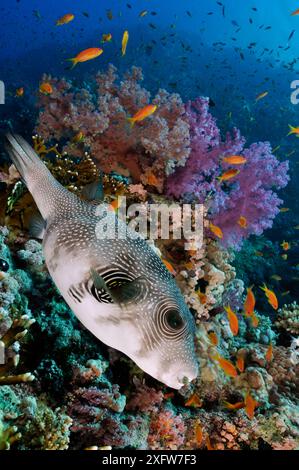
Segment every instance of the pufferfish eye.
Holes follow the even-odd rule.
[[[181,329],[184,325],[183,319],[177,310],[172,309],[172,310],[167,311],[165,318],[166,321],[169,327],[173,329],[177,330]]]

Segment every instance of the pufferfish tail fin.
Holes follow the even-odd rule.
[[[68,203],[78,201],[77,197],[66,189],[56,180],[31,146],[19,135],[8,133],[6,137],[5,147],[12,161],[16,167],[28,189],[32,195],[41,214],[44,220],[47,220],[49,216],[59,208],[63,207]]]
[[[29,187],[30,185],[30,181],[34,175],[40,169],[44,166],[44,165],[38,156],[35,152],[30,146],[20,135],[14,134],[6,134],[6,140],[5,147],[12,161],[16,167],[22,178],[25,184]]]

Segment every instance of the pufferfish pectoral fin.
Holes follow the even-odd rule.
[[[29,233],[31,237],[36,238],[42,240],[44,236],[46,227],[46,223],[40,213],[35,213],[31,218],[29,224]]]
[[[91,268],[91,274],[95,288],[99,291],[103,290],[107,292],[115,303],[120,304],[125,304],[129,302],[134,301],[140,295],[141,289],[141,284],[140,282],[141,278],[130,280],[120,283],[122,284],[110,285],[108,286],[104,279],[98,272]]]

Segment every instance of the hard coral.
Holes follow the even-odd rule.
[[[6,426],[4,422],[3,416],[3,413],[0,413],[0,451],[3,450],[9,450],[13,444],[21,438],[21,434],[18,432],[18,428],[15,426]]]
[[[30,382],[34,380],[33,374],[29,373],[24,373],[16,375],[11,375],[10,371],[18,366],[20,357],[15,351],[18,347],[19,340],[22,340],[27,333],[28,329],[35,321],[34,319],[30,319],[27,315],[23,315],[20,319],[14,320],[11,326],[2,335],[0,334],[0,354],[2,351],[5,360],[3,365],[0,365],[0,385],[14,384],[22,382]],[[0,333],[1,331],[2,327],[0,319]]]
[[[295,302],[291,303],[293,304],[285,305],[279,309],[277,315],[277,319],[275,323],[277,327],[297,336],[299,335],[299,305]]]

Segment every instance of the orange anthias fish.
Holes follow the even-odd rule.
[[[251,420],[254,416],[255,409],[258,405],[258,402],[249,394],[251,393],[247,393],[244,400],[245,404],[245,409],[247,417]]]
[[[263,92],[257,95],[255,99],[256,101],[257,102],[267,96],[269,92],[268,91],[264,91],[266,92]]]
[[[122,39],[122,56],[124,56],[125,55],[128,42],[129,38],[129,34],[127,30],[125,31],[124,31]]]
[[[231,155],[233,156],[224,157],[222,161],[229,164],[239,165],[241,164],[245,164],[247,160],[245,157],[237,155]]]
[[[244,372],[245,367],[245,363],[244,358],[242,355],[240,355],[237,357],[236,366],[240,373]]]
[[[248,223],[247,219],[243,216],[240,216],[239,220],[238,221],[238,225],[242,228],[246,229],[248,227]]]
[[[235,367],[232,363],[232,362],[224,358],[218,354],[215,356],[215,360],[217,361],[224,372],[225,374],[231,377],[235,377],[239,374],[238,373]]]
[[[24,89],[25,88],[21,87],[17,89],[16,88],[15,96],[20,97],[22,97],[24,94]]]
[[[150,172],[147,175],[147,184],[149,185],[158,187],[160,183],[159,182],[158,178],[156,177],[154,173]]]
[[[245,407],[245,405],[244,401],[235,403],[233,404],[226,401],[223,402],[223,403],[226,408],[230,410],[237,410],[241,409]]]
[[[221,176],[217,177],[217,178],[220,182],[227,181],[233,178],[240,173],[240,170],[234,169],[230,169],[222,174]]]
[[[252,325],[254,328],[258,328],[257,327],[259,324],[259,319],[256,315],[254,311],[251,317]]]
[[[290,243],[286,241],[284,241],[281,243],[281,247],[282,247],[284,251],[288,251],[291,247]]]
[[[253,315],[255,306],[255,297],[253,293],[251,286],[250,288],[247,288],[247,295],[245,300],[244,307],[245,316],[247,316],[249,317]]]
[[[110,33],[106,34],[103,34],[102,37],[102,41],[100,42],[104,43],[107,42],[111,42],[112,40],[112,34]]]
[[[265,294],[268,300],[268,302],[273,308],[273,309],[277,310],[278,308],[278,300],[275,294],[272,290],[268,289],[266,285],[264,283],[264,286],[260,288],[265,292]]]
[[[129,118],[128,119],[128,120],[131,124],[132,128],[136,122],[138,122],[142,121],[146,118],[153,114],[156,110],[157,109],[157,105],[155,105],[149,104],[151,105],[147,105],[143,108],[135,113],[133,117]]]
[[[148,11],[147,10],[143,10],[139,13],[139,17],[143,17],[147,15]]]
[[[176,275],[176,271],[170,262],[163,258],[161,258],[161,259],[163,263],[170,273],[174,276]]]
[[[205,305],[207,302],[207,295],[199,290],[198,289],[197,294],[198,296],[201,303],[201,304]]]
[[[73,20],[75,16],[73,15],[75,14],[66,14],[60,18],[56,21],[56,26],[67,24]]]
[[[209,228],[213,234],[217,237],[221,239],[223,238],[223,233],[221,229],[217,226],[210,222],[209,227]]]
[[[67,60],[72,62],[72,67],[70,68],[74,68],[78,63],[82,63],[96,58],[102,54],[103,53],[103,49],[99,48],[89,48],[78,53],[76,57],[68,59]]]
[[[185,406],[188,407],[198,408],[202,407],[203,402],[202,401],[198,396],[197,394],[194,394],[186,401]]]
[[[217,346],[219,342],[218,337],[215,332],[212,331],[208,333],[208,337],[212,345]]]
[[[290,130],[288,134],[287,135],[287,136],[295,134],[298,138],[299,136],[299,126],[295,127],[291,125],[289,125]]]
[[[76,144],[81,142],[84,141],[84,135],[82,131],[80,131],[75,134],[75,135],[72,139],[72,143]]]
[[[216,450],[212,445],[210,439],[210,438],[208,435],[206,438],[206,446],[207,450]]]
[[[270,343],[267,349],[265,356],[267,362],[271,362],[273,358],[273,347],[272,343]]]
[[[294,16],[299,15],[299,9],[295,10],[295,11],[291,13],[291,16]]]
[[[232,331],[232,333],[235,337],[238,333],[239,329],[239,324],[237,315],[234,313],[230,306],[229,306],[224,307],[224,308],[227,314],[231,331]]]
[[[47,95],[49,95],[53,93],[53,89],[51,84],[48,82],[44,82],[40,84],[39,89],[40,93]]]

